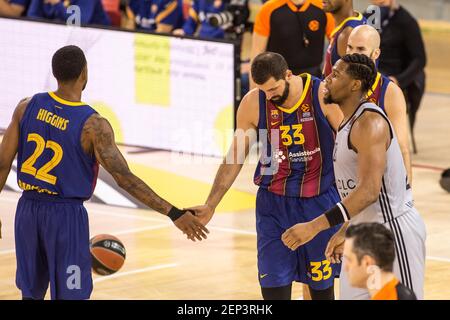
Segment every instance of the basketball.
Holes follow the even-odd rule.
[[[119,270],[123,265],[125,261],[126,255],[126,250],[122,242],[117,238],[111,235],[105,234],[101,234],[93,237],[90,241],[90,249],[92,260],[92,268],[93,272],[99,275],[109,275],[113,274]]]

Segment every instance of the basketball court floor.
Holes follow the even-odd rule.
[[[180,231],[166,218],[149,210],[125,208],[95,203],[86,203],[90,216],[91,236],[103,233],[115,235],[123,241],[127,250],[127,259],[122,269],[114,275],[105,277],[96,276],[92,299],[260,299],[256,263],[256,241],[254,208],[256,187],[251,183],[255,165],[246,164],[237,180],[217,211],[215,216],[208,226],[210,230],[209,238],[205,241],[194,243],[185,239]],[[416,205],[425,220],[428,233],[425,290],[425,299],[450,299],[450,194],[441,189],[438,182],[441,169],[450,167],[450,131],[448,123],[450,111],[450,94],[427,94],[418,116],[416,137],[419,153],[413,157],[414,169],[413,187]],[[133,170],[159,193],[179,207],[186,207],[204,203],[218,166],[218,159],[196,159],[190,164],[173,164],[170,152],[141,152],[133,148],[121,148]],[[0,194],[0,216],[3,226],[0,244],[0,299],[19,299],[20,295],[15,286],[15,262],[13,229],[15,208],[20,193],[5,191]],[[302,298],[301,286],[297,284],[294,288],[294,298]]]

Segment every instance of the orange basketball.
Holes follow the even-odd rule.
[[[114,273],[118,271],[123,265],[125,261],[126,255],[126,250],[122,242],[117,238],[111,235],[104,234],[93,236],[90,241],[90,249],[92,260],[92,266],[93,272],[99,275],[109,275]]]

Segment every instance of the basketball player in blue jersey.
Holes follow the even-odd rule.
[[[311,221],[326,208],[330,209],[339,198],[335,187],[332,163],[332,153],[334,141],[334,131],[342,119],[342,114],[336,105],[325,105],[321,103],[323,84],[319,79],[307,74],[294,76],[281,55],[269,51],[256,56],[252,63],[251,72],[254,81],[257,86],[244,97],[239,107],[237,115],[237,129],[229,153],[218,170],[213,186],[205,205],[192,208],[205,226],[213,216],[215,209],[237,177],[248,154],[252,141],[251,137],[259,130],[260,139],[267,148],[263,153],[256,169],[254,181],[259,187],[256,202],[257,239],[259,280],[263,297],[268,300],[291,299],[292,282],[297,281],[307,284],[312,299],[334,299],[333,279],[339,272],[339,267],[330,263],[323,254],[328,240],[338,228],[331,229],[323,233],[311,243],[292,252],[282,244],[281,237],[284,231],[300,221]]]
[[[381,109],[385,111],[394,128],[395,132],[397,136],[405,166],[408,176],[408,180],[411,185],[412,181],[412,173],[410,157],[408,123],[405,97],[400,87],[386,76],[378,72],[375,80],[365,99],[378,105]],[[381,53],[380,46],[380,36],[376,29],[369,25],[362,25],[353,29],[349,37],[347,45],[347,54],[359,53],[368,56],[375,64]]]
[[[323,10],[332,14],[335,20],[336,28],[331,32],[330,41],[325,57],[323,73],[323,77],[326,78],[332,71],[333,66],[346,52],[348,38],[353,28],[366,23],[366,18],[360,13],[353,9],[353,0],[323,0]]]
[[[148,186],[131,172],[124,158],[115,143],[113,130],[108,121],[95,112],[90,106],[79,101],[87,82],[87,62],[81,49],[75,46],[65,46],[54,54],[52,61],[53,74],[59,83],[57,91],[37,94],[20,102],[14,112],[11,122],[4,135],[0,148],[0,190],[3,188],[14,158],[17,153],[18,183],[23,193],[18,203],[15,220],[15,239],[17,264],[16,283],[24,299],[43,299],[50,284],[51,299],[88,299],[92,291],[91,260],[89,245],[89,233],[88,216],[83,202],[91,197],[96,183],[99,163],[112,175],[119,186],[152,209],[170,217],[176,226],[192,240],[206,238],[207,229],[189,212],[180,210],[161,198]],[[73,273],[76,269],[80,277],[79,286],[68,286],[68,279]]]

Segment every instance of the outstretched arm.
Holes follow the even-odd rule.
[[[20,121],[27,106],[29,101],[28,99],[24,99],[19,103],[14,112],[10,123],[3,136],[2,141],[0,145],[0,193],[3,188],[5,184],[11,168],[14,159],[17,153],[19,138]],[[1,221],[0,223],[0,239],[1,237]]]
[[[358,155],[357,161],[358,167],[358,185],[342,202],[317,218],[307,223],[298,224],[287,230],[282,237],[283,243],[292,250],[296,249],[301,245],[308,242],[312,239],[320,232],[333,226],[349,220],[373,203],[377,201],[381,189],[382,179],[386,165],[386,153],[391,141],[389,125],[385,119],[378,114],[371,112],[366,112],[357,120],[353,126],[350,137],[350,141],[354,150]],[[347,219],[344,219],[344,213]]]
[[[242,100],[237,113],[237,128],[231,145],[227,155],[224,159],[218,170],[210,193],[204,205],[191,208],[196,211],[201,222],[205,225],[210,221],[218,204],[232,185],[242,168],[244,162],[248,154],[250,146],[256,139],[257,120],[259,115],[257,98],[260,90],[254,89],[247,94]]]
[[[179,210],[168,202],[159,196],[144,182],[131,172],[125,159],[116,145],[113,130],[108,121],[100,116],[96,114],[88,119],[83,129],[82,142],[84,149],[94,154],[99,163],[111,174],[119,186],[137,199],[151,208],[171,218],[176,226],[192,240],[206,238],[207,229],[189,212]]]

